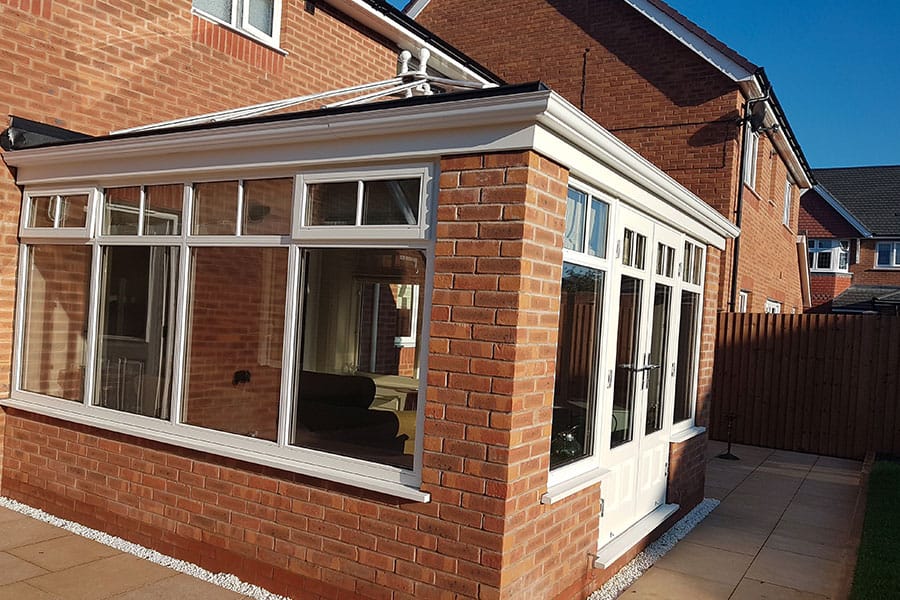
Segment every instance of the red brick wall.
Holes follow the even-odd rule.
[[[853,275],[853,285],[900,286],[900,270],[894,269],[875,269],[877,241],[869,239],[862,239],[860,245],[858,261],[849,267]]]
[[[804,193],[800,200],[799,227],[799,233],[805,235],[809,238],[829,238],[846,239],[857,238],[860,234],[835,210],[823,199],[815,189],[811,189]]]
[[[803,307],[796,241],[799,210],[799,196],[797,188],[793,189],[790,226],[783,225],[785,186],[788,175],[784,163],[780,160],[767,136],[763,135],[760,139],[756,181],[754,187],[744,186],[740,249],[740,263],[736,288],[751,291],[748,312],[763,312],[766,299],[771,299],[782,303],[783,312],[802,312]],[[730,271],[724,280],[730,282]]]
[[[830,312],[831,306],[831,302],[835,297],[848,289],[853,282],[853,276],[849,274],[817,273],[810,273],[810,284],[812,312]]]
[[[432,0],[417,20],[512,83],[541,79],[733,222],[740,169],[739,118],[743,100],[737,86],[709,64],[623,2],[608,0],[594,2],[531,0],[502,0],[486,3],[469,0]],[[750,214],[744,213],[747,235],[741,243],[742,270],[739,286],[752,290],[761,310],[766,297],[783,301],[788,309],[803,310],[794,236],[781,225],[785,168],[763,135],[760,146],[760,176],[763,201],[774,200],[775,206],[754,206],[754,200],[745,198]],[[723,258],[718,303],[725,308],[730,296],[731,243]],[[796,196],[791,230],[796,233]]]

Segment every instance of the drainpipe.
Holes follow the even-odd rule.
[[[757,103],[766,101],[771,97],[767,88],[763,96],[747,99],[744,104],[742,117],[740,121],[741,129],[741,139],[736,213],[735,218],[735,225],[740,229],[742,222],[744,187],[744,173],[747,148],[747,142],[748,134],[752,132],[751,119],[753,106]],[[738,290],[737,286],[741,236],[740,232],[733,240],[733,250],[729,305],[731,312],[735,310]]]

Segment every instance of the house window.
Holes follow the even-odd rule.
[[[702,247],[696,244],[686,241],[684,245],[684,252],[682,273],[681,274],[683,282],[695,285],[700,285],[703,277],[703,268],[704,262],[703,257],[704,251]]]
[[[749,292],[745,290],[740,290],[738,296],[738,300],[736,310],[736,312],[741,313],[745,313],[748,311],[749,299]]]
[[[756,132],[750,132],[745,150],[745,158],[743,168],[743,182],[751,188],[755,188],[756,183],[760,135]]]
[[[780,302],[769,299],[767,299],[764,306],[764,312],[768,314],[778,314],[782,313],[782,303]]]
[[[677,357],[675,375],[675,396],[673,418],[673,423],[683,422],[692,418],[696,393],[696,369],[698,345],[698,335],[701,316],[701,297],[699,293],[683,289],[681,296]]]
[[[808,239],[808,263],[811,272],[847,272],[849,265],[850,240],[818,239]]]
[[[550,468],[556,475],[579,468],[586,458],[596,455],[597,416],[599,396],[598,378],[604,294],[608,269],[607,248],[609,204],[596,195],[570,187],[567,206],[557,354],[557,369],[554,394],[550,456]]]
[[[900,267],[900,242],[879,242],[876,247],[876,266],[886,268],[896,268]]]
[[[338,174],[315,173],[295,176],[116,187],[27,195],[21,224],[22,252],[15,392],[103,423],[182,438],[190,445],[254,460],[288,462],[300,472],[345,481],[347,473],[396,485],[419,485],[416,467],[417,425],[424,407],[419,398],[430,281],[426,278],[433,244],[426,236],[425,192],[431,179],[429,167]],[[303,214],[325,215],[308,228],[295,226]],[[293,199],[313,205],[306,213]],[[89,226],[95,213],[100,223],[96,229]],[[340,203],[349,194],[349,209]]]
[[[790,229],[791,222],[792,202],[793,185],[789,178],[786,182],[784,196],[783,224]]]
[[[193,8],[199,14],[260,39],[274,45],[278,44],[281,8],[281,0],[193,0]]]

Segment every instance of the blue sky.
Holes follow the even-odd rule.
[[[813,168],[891,164],[900,165],[900,2],[893,0],[758,0],[749,3],[731,0],[668,0],[669,4],[756,64],[765,68],[805,154]],[[403,6],[403,0],[391,0],[396,5]]]

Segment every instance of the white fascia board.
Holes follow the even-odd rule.
[[[430,0],[417,0],[404,11],[410,18],[416,19],[418,16],[425,8],[430,2]]]
[[[786,165],[795,184],[801,188],[808,189],[813,185],[788,139],[785,129],[787,123],[782,123],[775,115],[768,100],[765,101],[766,112],[763,127],[779,126],[777,130],[769,132],[770,138],[779,152],[780,156],[787,157]],[[763,89],[757,77],[753,76],[749,79],[738,82],[745,99],[758,98],[764,95]]]
[[[357,0],[327,0],[329,4],[337,8],[363,25],[393,41],[402,49],[409,50],[414,56],[418,56],[419,49],[426,48],[432,53],[428,63],[444,74],[454,79],[473,81],[495,85],[423,38],[394,21],[390,19],[367,3]]]
[[[598,183],[610,193],[635,206],[651,213],[682,231],[698,235],[696,227],[685,228],[684,220],[689,219],[702,228],[703,241],[721,249],[726,239],[739,235],[739,228],[701,199],[580,111],[558,94],[552,93],[548,110],[537,119],[546,129],[553,132],[565,145],[556,144],[546,136],[537,140],[535,149],[569,167],[576,176]],[[598,177],[597,162],[602,165],[602,176]]]
[[[842,205],[825,187],[820,184],[816,184],[813,188],[822,198],[864,237],[869,238],[873,237],[873,233],[869,230]]]
[[[647,0],[624,0],[628,4],[667,32],[672,36],[734,81],[740,81],[751,78],[753,74],[685,27]]]

